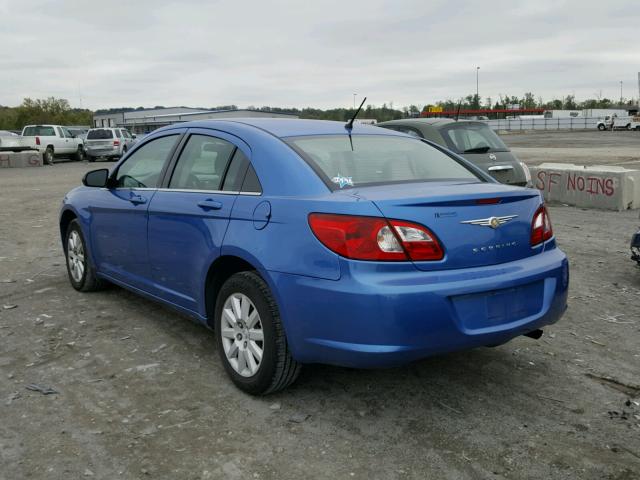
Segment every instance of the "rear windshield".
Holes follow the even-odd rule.
[[[441,180],[458,180],[477,181],[481,179],[460,163],[437,149],[418,139],[381,135],[354,135],[350,138],[347,134],[336,136],[308,136],[285,139],[314,169],[331,189],[368,185]]]
[[[487,125],[481,124],[471,124],[459,123],[441,128],[440,131],[448,147],[452,150],[458,153],[473,153],[504,152],[509,151],[505,144],[501,140]]]
[[[55,132],[53,127],[47,126],[29,126],[24,129],[22,136],[55,136]]]
[[[90,130],[87,135],[87,139],[109,139],[113,138],[113,134],[112,130],[106,129],[97,129],[95,130]]]

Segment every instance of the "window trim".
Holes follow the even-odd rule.
[[[219,139],[231,144],[234,147],[229,157],[229,160],[226,165],[220,180],[220,187],[223,186],[230,166],[238,146],[234,143],[226,139],[213,135],[209,135],[202,133],[189,131],[185,133],[184,139],[181,143],[180,149],[172,160],[170,169],[170,173],[168,170],[166,176],[162,183],[162,188],[165,188],[169,190],[177,190],[194,191],[190,189],[176,189],[170,188],[170,184],[174,174],[175,174],[178,163],[189,141],[194,135],[203,136]],[[219,190],[211,190],[208,192],[215,192]]]
[[[190,190],[170,189],[168,185],[177,164],[177,162],[187,142],[191,135],[203,135],[224,140],[234,145],[236,149],[231,157],[232,160],[236,150],[240,149],[246,157],[250,165],[252,165],[251,156],[251,148],[240,137],[222,130],[198,128],[190,128],[182,130],[182,138],[176,147],[167,166],[162,183],[156,190],[166,192],[199,193],[236,195],[259,196],[263,195],[262,183],[261,186],[261,192],[242,192],[219,190]],[[221,180],[221,188],[224,184],[228,168],[232,162],[229,162]]]

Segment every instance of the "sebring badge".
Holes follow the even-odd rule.
[[[465,224],[469,224],[483,226],[487,226],[491,228],[496,229],[503,224],[508,222],[517,217],[517,215],[510,215],[506,216],[496,217],[491,217],[483,219],[478,219],[459,222]]]

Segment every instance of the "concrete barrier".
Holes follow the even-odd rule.
[[[0,152],[0,168],[9,168],[32,167],[39,167],[43,166],[43,161],[42,154],[34,150],[28,150],[30,151],[14,152]]]
[[[635,209],[640,208],[640,170],[631,170],[623,167],[609,166],[582,166],[573,164],[545,163],[540,165],[530,167],[534,186],[542,191],[546,201],[563,203],[576,206],[590,208],[616,210]]]

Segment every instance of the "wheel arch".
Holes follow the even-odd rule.
[[[209,327],[213,327],[218,293],[224,282],[234,274],[244,271],[252,271],[256,273],[271,287],[270,282],[261,266],[257,266],[255,259],[250,259],[241,257],[235,252],[231,254],[222,255],[215,259],[209,267],[205,278],[204,291],[204,306],[206,322]]]
[[[64,251],[66,251],[66,247],[65,236],[70,223],[74,220],[78,218],[77,214],[71,209],[66,209],[61,213],[59,222],[61,239]]]

